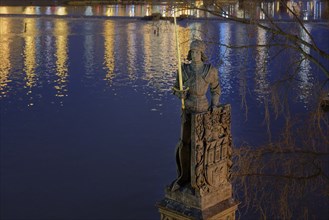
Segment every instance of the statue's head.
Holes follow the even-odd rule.
[[[201,53],[201,59],[203,62],[207,61],[207,58],[205,54],[206,47],[205,43],[200,40],[193,40],[190,45],[190,49],[188,53],[187,59],[190,61],[192,60],[191,51],[195,50],[196,51],[200,51]]]

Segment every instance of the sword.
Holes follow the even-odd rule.
[[[174,10],[174,23],[175,35],[177,52],[178,66],[178,75],[179,87],[179,91],[184,91],[183,88],[183,82],[181,66],[180,48],[178,37],[177,23],[176,20],[176,7]],[[185,109],[185,105],[184,98],[181,98],[182,108],[183,111]]]
[[[182,118],[181,125],[181,137],[179,142],[177,146],[176,147],[176,160],[178,172],[178,176],[176,180],[172,183],[171,191],[175,191],[180,188],[179,181],[182,177],[183,173],[182,167],[183,169],[182,161],[181,163],[182,157],[181,153],[183,146],[183,139],[184,125],[185,119]],[[174,91],[180,92],[184,92],[183,85],[183,81],[181,65],[180,50],[177,27],[176,16],[176,8],[174,8],[174,22],[175,36],[176,42],[178,65],[178,74],[179,90],[174,87]],[[185,107],[185,105],[184,98],[181,98],[182,110],[182,117],[184,117]]]

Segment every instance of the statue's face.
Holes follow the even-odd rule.
[[[201,58],[201,51],[197,50],[191,50],[191,54],[192,62],[198,62],[202,61]]]

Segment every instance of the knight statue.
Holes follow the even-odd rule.
[[[191,114],[207,112],[208,111],[219,106],[219,99],[221,91],[217,69],[210,64],[206,63],[207,59],[205,52],[206,46],[201,40],[195,40],[190,44],[190,48],[187,59],[191,62],[181,65],[182,72],[183,86],[186,90],[180,90],[179,87],[178,77],[173,88],[174,94],[181,99],[185,99],[185,109],[182,110],[182,129],[181,138],[176,148],[176,157],[178,177],[173,183],[170,190],[174,191],[184,186],[188,186],[191,181],[191,173],[190,169],[191,161]],[[210,90],[211,99],[209,101],[206,95],[209,88]]]

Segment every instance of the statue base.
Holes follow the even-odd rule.
[[[213,203],[207,203],[206,198],[201,197],[192,194],[194,193],[188,187],[172,192],[167,188],[166,195],[164,199],[157,203],[157,206],[161,215],[161,220],[212,220],[234,220],[236,211],[239,203],[229,196],[230,197],[209,207],[207,206]]]
[[[232,163],[231,109],[229,105],[222,105],[210,111],[202,113],[194,113],[190,115],[190,130],[184,130],[184,132],[189,132],[191,137],[190,152],[190,167],[188,168],[192,179],[183,183],[186,184],[177,189],[170,186],[165,189],[165,198],[156,204],[161,215],[161,220],[187,220],[191,219],[204,220],[231,220],[235,219],[235,213],[238,207],[238,202],[232,198],[232,186],[229,180]]]
[[[221,184],[218,188],[214,190],[210,193],[204,194],[202,194],[200,190],[192,188],[189,184],[189,186],[182,187],[175,191],[171,191],[171,187],[167,187],[165,190],[165,198],[179,202],[184,204],[187,206],[202,210],[208,209],[209,208],[217,204],[222,201],[227,200],[232,198],[232,185],[228,182],[226,182]]]

